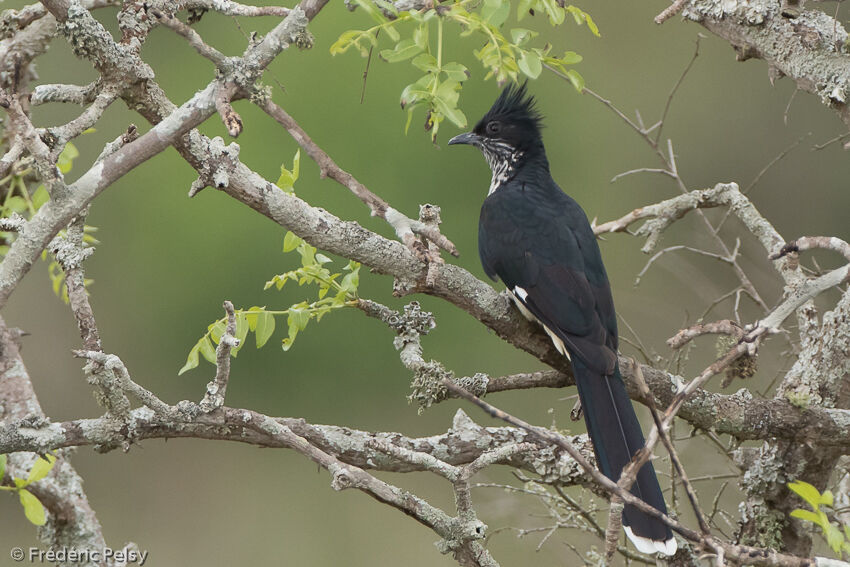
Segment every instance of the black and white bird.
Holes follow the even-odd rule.
[[[559,352],[571,360],[586,424],[601,472],[616,482],[629,460],[645,443],[638,419],[628,397],[618,366],[618,335],[615,308],[597,240],[585,214],[577,202],[562,191],[551,176],[541,134],[541,118],[525,87],[508,86],[472,131],[452,138],[448,144],[467,144],[480,148],[493,172],[488,194],[481,209],[479,225],[479,254],[486,274],[503,281],[523,316],[542,325]],[[640,552],[673,555],[678,547],[669,527],[660,520],[626,504],[622,521],[627,535]],[[647,462],[640,470],[631,492],[663,513],[667,510],[652,464]]]

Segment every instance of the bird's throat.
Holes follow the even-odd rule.
[[[500,151],[490,151],[484,150],[484,155],[491,169],[492,174],[490,188],[489,186],[488,196],[492,194],[511,179],[515,175],[517,168],[521,161],[523,156],[523,152],[511,148],[507,151]]]

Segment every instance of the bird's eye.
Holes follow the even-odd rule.
[[[500,132],[501,126],[499,122],[495,121],[490,121],[486,126],[486,132],[489,134],[497,134]]]

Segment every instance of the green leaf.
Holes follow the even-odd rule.
[[[245,312],[246,320],[248,324],[250,331],[254,332],[256,331],[257,321],[259,314],[265,310],[265,307],[252,306]]]
[[[349,49],[354,43],[353,39],[363,33],[359,30],[347,30],[341,34],[337,40],[330,46],[330,53],[333,55],[343,53]]]
[[[231,354],[235,357],[241,349],[245,342],[249,329],[246,313],[243,311],[238,311],[235,316],[236,322],[235,338],[239,340],[239,344],[231,350]]]
[[[584,80],[581,74],[577,70],[571,69],[566,72],[567,77],[573,85],[576,90],[580,93],[584,90],[585,86]]]
[[[211,338],[217,344],[220,342],[221,336],[225,333],[226,329],[226,324],[224,320],[219,320],[208,326],[208,330]]]
[[[293,183],[299,178],[300,172],[300,150],[299,148],[293,158],[293,168],[292,173],[293,179]]]
[[[519,21],[523,19],[530,11],[535,0],[520,0],[517,7],[517,20]]]
[[[424,47],[415,43],[415,41],[411,39],[407,39],[399,42],[393,50],[382,50],[380,53],[381,58],[390,63],[393,63],[403,61],[415,56],[423,51]]]
[[[6,464],[7,462],[7,455],[5,454],[0,454],[0,479],[2,479],[5,473]]]
[[[294,185],[299,176],[300,162],[300,148],[296,153],[293,159],[293,167],[292,171],[287,169],[284,164],[281,164],[280,170],[281,172],[276,184],[279,187],[286,193],[294,193]]]
[[[204,359],[213,364],[216,364],[217,361],[216,350],[208,336],[203,336],[199,341],[197,346],[199,349],[200,353],[204,358]]]
[[[23,197],[19,196],[14,196],[6,199],[6,207],[13,212],[20,213],[26,211],[28,208],[27,201]]]
[[[424,50],[428,44],[428,27],[426,23],[422,23],[414,30],[413,35],[413,42]]]
[[[510,30],[512,41],[515,45],[520,46],[527,42],[529,40],[538,35],[536,32],[527,29],[521,28],[514,28]]]
[[[602,37],[597,26],[594,21],[589,14],[585,12],[584,14],[587,26],[594,35],[598,37]]]
[[[817,510],[821,500],[821,494],[814,486],[804,481],[797,480],[787,484],[788,488],[798,495],[814,509]]]
[[[40,185],[32,195],[31,200],[34,208],[37,210],[46,203],[50,199],[49,194],[44,185]]]
[[[38,458],[33,465],[27,479],[27,485],[43,479],[50,473],[57,459],[52,455],[46,455],[46,456]]]
[[[589,14],[575,6],[571,5],[566,7],[566,11],[570,12],[573,16],[575,23],[578,25],[586,24],[588,28],[595,36],[600,37],[599,29]]]
[[[290,325],[295,325],[299,331],[305,329],[310,319],[310,314],[306,308],[306,304],[303,303],[291,306],[289,310],[288,323]]]
[[[258,349],[265,345],[275,330],[275,317],[270,313],[263,311],[257,316],[256,333],[256,346]]]
[[[459,108],[449,106],[442,98],[435,98],[435,105],[440,112],[453,123],[460,128],[465,128],[467,124],[467,120],[464,114]]]
[[[21,504],[23,506],[25,515],[32,524],[39,526],[43,526],[46,522],[46,516],[44,507],[37,497],[24,488],[18,491]]]
[[[64,174],[68,173],[72,168],[74,159],[79,156],[79,153],[75,146],[70,142],[68,142],[58,157],[57,161],[57,165],[61,172]]]
[[[555,26],[562,24],[566,16],[566,11],[557,2],[557,0],[542,0],[539,2],[543,5],[551,24]]]
[[[501,26],[506,20],[510,11],[510,2],[506,0],[485,0],[481,10],[481,16],[484,21],[497,28]]]
[[[298,253],[301,255],[302,262],[302,266],[305,267],[315,265],[316,263],[315,257],[316,249],[307,243],[302,241],[302,242],[297,248]]]
[[[833,493],[829,490],[825,490],[821,495],[820,500],[820,504],[829,507],[833,507],[834,502],[834,498]]]
[[[788,514],[792,517],[811,522],[817,525],[821,524],[820,523],[820,518],[818,513],[812,511],[800,509],[794,509]]]
[[[844,542],[844,537],[840,529],[833,524],[827,524],[824,528],[824,533],[830,547],[835,553],[839,553]]]
[[[197,344],[191,349],[186,362],[182,368],[178,372],[178,376],[181,375],[189,370],[196,368],[199,364],[199,358],[200,340],[198,344]]]
[[[579,63],[583,60],[583,57],[575,52],[571,51],[567,51],[558,61],[564,65],[571,65]]]
[[[288,231],[285,236],[283,246],[283,252],[286,253],[290,252],[298,247],[303,241],[302,239],[292,232]]]
[[[414,58],[411,63],[416,67],[425,72],[434,73],[439,71],[436,58],[432,55],[428,53],[422,53]]]
[[[463,65],[457,62],[450,62],[442,66],[442,72],[446,74],[448,79],[461,82],[469,78],[470,74],[467,68]]]
[[[523,51],[518,63],[519,69],[527,76],[532,79],[536,79],[542,72],[542,64],[539,56],[532,51]]]

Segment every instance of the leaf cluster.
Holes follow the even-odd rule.
[[[56,457],[48,454],[38,458],[33,465],[27,479],[12,477],[13,486],[0,486],[0,490],[12,492],[17,492],[26,517],[33,525],[42,526],[46,523],[46,513],[43,504],[33,493],[27,490],[28,486],[45,478],[55,465]],[[0,481],[4,477],[7,461],[7,455],[3,454],[0,457]]]
[[[390,63],[409,61],[422,75],[403,89],[400,104],[407,112],[406,132],[409,128],[415,108],[426,108],[425,128],[435,141],[441,122],[447,120],[460,128],[467,128],[467,118],[458,106],[462,83],[471,75],[467,67],[456,61],[445,61],[443,56],[444,24],[457,26],[461,37],[474,36],[485,43],[471,52],[487,71],[485,80],[495,76],[497,82],[518,81],[522,75],[533,80],[540,75],[545,64],[564,73],[580,92],[584,87],[584,80],[577,70],[568,67],[581,62],[581,56],[570,50],[559,56],[553,55],[551,44],[538,45],[535,41],[539,33],[520,27],[505,29],[511,10],[511,0],[458,0],[420,11],[397,11],[390,2],[375,2],[367,0],[353,0],[376,24],[364,30],[355,29],[344,32],[330,48],[331,54],[343,53],[354,47],[364,57],[371,57],[372,50],[379,45],[379,37],[382,32],[395,46],[380,51],[380,57]],[[523,0],[518,3],[516,17],[518,22],[530,14],[544,14],[553,27],[561,26],[569,15],[579,25],[586,25],[595,36],[600,33],[591,16],[573,5],[564,5],[556,0]],[[436,26],[436,38],[432,38],[432,26]]]
[[[790,516],[812,523],[819,528],[831,549],[840,556],[845,553],[850,555],[850,526],[845,524],[840,526],[830,521],[828,512],[834,505],[834,497],[831,491],[827,490],[821,493],[812,485],[806,482],[797,480],[787,484],[788,488],[798,495],[810,506],[811,510],[795,509],[790,512]]]
[[[276,329],[276,317],[286,316],[287,334],[281,341],[281,349],[286,352],[291,348],[299,332],[303,331],[312,320],[318,322],[327,314],[334,310],[354,305],[358,298],[359,274],[360,264],[350,260],[341,272],[332,272],[326,265],[333,261],[290,231],[284,237],[283,252],[297,251],[301,259],[301,266],[293,270],[274,276],[265,285],[264,289],[275,288],[282,291],[287,282],[294,282],[301,286],[309,284],[318,286],[318,298],[311,302],[304,300],[282,310],[271,310],[264,306],[253,306],[247,309],[235,310],[236,327],[235,336],[239,341],[238,345],[231,349],[231,356],[237,357],[249,333],[254,333],[258,350],[266,344]],[[178,375],[197,367],[201,356],[212,364],[216,364],[216,348],[226,330],[228,320],[224,317],[208,325],[206,332],[190,351],[185,365],[178,371]],[[297,164],[295,168],[297,179]]]

